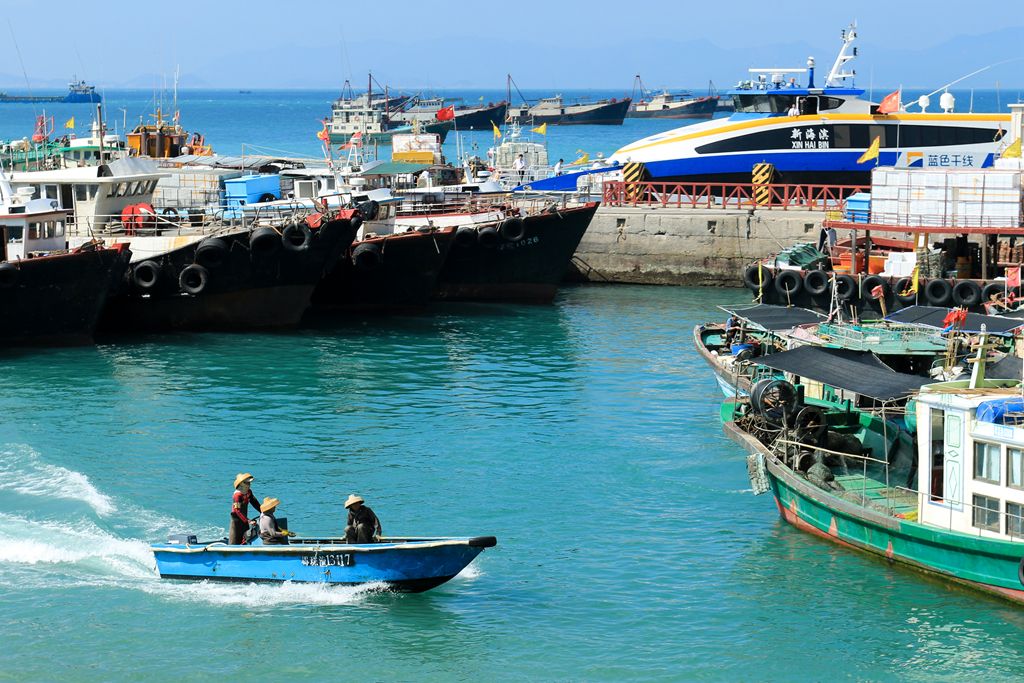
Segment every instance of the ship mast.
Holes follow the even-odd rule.
[[[857,48],[850,48],[857,36],[855,22],[841,32],[843,44],[840,50],[824,84],[826,88],[835,87],[842,81],[848,79],[853,79],[855,76],[855,71],[845,72],[841,71],[845,64],[857,56]]]

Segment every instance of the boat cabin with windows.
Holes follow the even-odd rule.
[[[1016,380],[986,380],[985,391],[969,389],[969,382],[965,380],[930,385],[923,388],[917,400],[918,448],[919,521],[924,524],[983,537],[1024,542],[1024,402]]]

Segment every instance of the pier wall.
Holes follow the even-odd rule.
[[[601,206],[577,249],[570,278],[578,281],[681,285],[738,286],[744,267],[756,258],[763,257],[799,242],[817,241],[824,213],[804,210],[740,210],[672,208],[630,208]]]

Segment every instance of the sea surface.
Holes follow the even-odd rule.
[[[447,305],[421,316],[347,320],[280,334],[181,334],[107,342],[92,348],[0,352],[0,681],[366,680],[371,681],[649,681],[1020,680],[1024,672],[1024,611],[829,544],[784,525],[769,497],[751,495],[743,453],[722,435],[717,419],[720,391],[692,347],[692,325],[723,316],[717,305],[748,300],[741,290],[615,286],[564,287],[553,306]],[[233,477],[242,470],[255,473],[254,492],[282,499],[280,511],[299,534],[337,534],[343,526],[343,499],[353,491],[364,496],[390,534],[495,534],[499,540],[456,579],[428,593],[400,595],[342,587],[171,582],[157,578],[147,544],[188,530],[207,537],[226,533]]]

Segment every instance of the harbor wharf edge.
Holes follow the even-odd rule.
[[[826,216],[825,211],[765,209],[702,209],[687,207],[613,206],[601,205],[577,249],[569,277],[571,281],[677,285],[740,286],[743,268],[751,262],[799,242],[816,242],[822,222]]]

